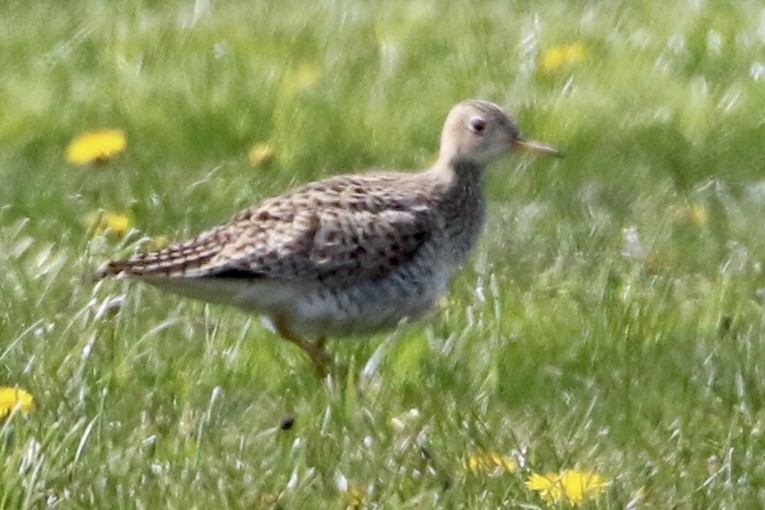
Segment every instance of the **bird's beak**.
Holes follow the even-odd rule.
[[[531,152],[535,152],[558,157],[564,157],[564,152],[552,146],[537,141],[520,138],[515,138],[511,143],[513,148]]]

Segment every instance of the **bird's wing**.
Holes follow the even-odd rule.
[[[227,224],[208,231],[191,241],[122,261],[115,261],[108,264],[99,276],[122,275],[144,277],[206,277],[298,279],[302,281],[322,281],[333,278],[345,281],[380,278],[392,268],[410,260],[433,234],[436,224],[431,210],[424,201],[420,190],[415,187],[399,189],[390,186],[386,174],[373,177],[340,177],[305,186],[286,195],[268,200],[259,206],[240,213]]]

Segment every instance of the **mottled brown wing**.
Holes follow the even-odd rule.
[[[110,262],[95,278],[119,275],[143,277],[227,277],[252,278],[263,277],[323,281],[336,278],[341,280],[374,279],[386,274],[390,269],[411,259],[434,232],[433,218],[418,189],[396,189],[390,186],[391,175],[381,174],[367,177],[338,177],[300,188],[286,195],[268,200],[260,206],[240,213],[229,223],[202,234],[192,241],[175,245],[163,250],[140,255],[127,260]]]
[[[249,240],[239,239],[225,247],[211,263],[217,267],[213,275],[223,277],[250,277],[254,275],[290,280],[326,281],[330,280],[349,281],[380,278],[396,267],[412,259],[432,234],[431,219],[426,210],[395,210],[340,212],[328,208],[316,211],[305,211],[297,214],[285,229],[281,229],[272,223],[261,235]]]

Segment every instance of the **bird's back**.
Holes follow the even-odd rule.
[[[435,208],[413,174],[395,173],[373,173],[361,176],[340,176],[306,185],[237,214],[227,223],[202,233],[194,239],[158,251],[140,254],[130,259],[110,262],[97,275],[101,277],[112,276],[166,278],[231,277],[262,277],[319,281],[335,279],[377,279],[392,267],[407,262],[439,229]]]

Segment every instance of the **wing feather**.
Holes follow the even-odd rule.
[[[285,195],[267,200],[259,206],[240,213],[228,223],[204,233],[191,241],[122,261],[110,262],[100,276],[123,274],[140,277],[205,277],[297,279],[307,281],[348,281],[380,278],[393,268],[410,260],[433,235],[438,226],[421,190],[416,186],[392,186],[392,179],[400,183],[403,174],[376,174],[363,176],[342,176],[305,186]]]

